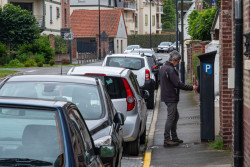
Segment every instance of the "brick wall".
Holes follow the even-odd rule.
[[[64,0],[61,0],[61,12],[62,26],[61,24],[62,28],[70,28],[70,0],[66,0],[66,3],[64,3]]]
[[[224,147],[228,147],[227,146],[231,147],[232,145],[232,133],[233,127],[232,123],[233,117],[233,101],[232,103],[233,97],[233,90],[228,88],[228,68],[232,68],[233,66],[233,43],[232,45],[233,39],[233,19],[232,21],[233,16],[232,9],[233,9],[232,4],[232,0],[221,0],[221,4],[220,21],[220,43],[221,47],[220,50],[220,81],[220,134],[221,132]]]
[[[243,96],[244,102],[243,118],[244,124],[243,122],[244,136],[244,166],[246,167],[250,166],[250,70],[248,70],[244,69],[243,87],[244,97]],[[243,0],[243,17],[244,21],[243,19],[244,26],[243,24],[244,33],[249,33],[250,31],[250,14],[249,16],[250,10],[250,1],[248,0]],[[244,60],[249,60],[250,58],[248,58],[244,56]],[[244,51],[246,50],[244,46]]]

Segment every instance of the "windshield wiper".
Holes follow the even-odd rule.
[[[10,165],[19,166],[19,164],[25,166],[29,166],[31,165],[34,166],[32,165],[37,166],[49,166],[53,165],[53,163],[45,161],[32,159],[24,158],[7,158],[5,159],[0,159],[0,164],[3,165]]]

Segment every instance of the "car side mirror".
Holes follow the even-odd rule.
[[[164,64],[160,62],[157,63],[158,66],[162,66]]]
[[[143,90],[142,92],[142,96],[146,101],[149,97],[149,92],[147,90]]]
[[[159,61],[160,61],[163,59],[161,58],[156,59]]]
[[[125,119],[123,114],[119,112],[117,112],[114,117],[114,122],[120,125],[124,125],[124,123]]]
[[[115,150],[114,146],[108,146],[104,145],[99,148],[100,157],[107,158],[113,158],[115,155]]]

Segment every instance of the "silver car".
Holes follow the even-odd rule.
[[[150,96],[147,100],[147,108],[149,109],[153,109],[154,107],[154,98],[155,100],[154,93],[156,84],[156,80],[155,76],[153,72],[158,71],[158,69],[156,68],[151,68],[149,62],[148,58],[145,53],[140,55],[130,54],[114,54],[110,55],[107,55],[104,60],[102,66],[122,67],[132,70],[132,71],[136,76],[140,89],[148,91]]]
[[[131,70],[123,68],[112,67],[92,66],[81,66],[79,67],[74,67],[68,71],[68,75],[86,76],[95,77],[101,79],[106,88],[116,110],[122,112],[125,118],[125,122],[123,128],[123,139],[126,145],[124,148],[127,153],[131,155],[139,155],[139,150],[140,144],[145,143],[146,134],[146,130],[147,108],[144,100],[141,96],[145,97],[149,96],[147,91],[142,92],[143,95],[141,95],[140,89],[135,76]]]
[[[157,53],[162,52],[169,52],[170,50],[169,51],[171,44],[172,46],[172,42],[161,42],[159,46],[158,44],[157,51]]]

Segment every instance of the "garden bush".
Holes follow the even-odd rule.
[[[49,62],[50,66],[52,66],[56,63],[55,62],[52,58]]]
[[[31,66],[36,66],[36,63],[34,59],[30,59],[26,61],[25,64],[25,65],[28,64]]]
[[[43,67],[43,63],[42,62],[38,62],[37,65],[39,67]]]
[[[25,65],[23,64],[17,59],[14,59],[10,61],[8,65],[9,66],[22,67]]]
[[[44,55],[42,54],[36,53],[34,57],[36,63],[42,62],[40,63],[45,63]]]
[[[50,41],[48,37],[49,36],[41,36],[39,39],[35,40],[35,42],[31,44],[27,44],[23,45],[19,48],[19,51],[21,54],[24,53],[32,52],[34,54],[32,55],[39,54],[40,54],[44,56],[45,63],[49,64],[49,60],[53,59],[54,53],[54,48],[50,45]]]
[[[61,60],[62,64],[70,64],[70,62],[69,58],[62,58],[62,62]]]
[[[5,45],[1,43],[0,44],[0,65],[4,65],[4,64],[8,63],[9,59],[8,55],[7,54],[7,50]]]
[[[193,71],[195,75],[195,77],[198,81],[197,67],[198,66],[200,61],[199,60],[198,55],[201,55],[201,52],[197,53],[196,53],[192,55],[192,59]]]
[[[60,36],[55,36],[55,53],[61,54],[65,54],[69,49],[69,45],[68,45],[66,40],[65,40]]]

